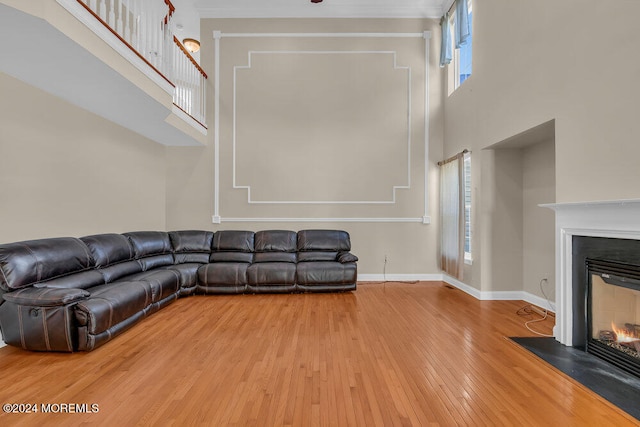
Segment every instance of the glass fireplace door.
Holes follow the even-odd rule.
[[[627,265],[621,268],[619,263],[611,263],[607,266],[600,261],[588,260],[588,267],[589,289],[587,297],[587,351],[597,355],[624,369],[640,375],[640,277],[635,277],[640,271],[636,272],[629,270]]]

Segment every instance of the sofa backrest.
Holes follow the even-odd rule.
[[[208,263],[209,261],[214,233],[210,231],[188,230],[182,230],[180,231],[173,231],[169,232],[169,236],[173,250],[174,261],[176,264],[189,263]]]
[[[297,233],[292,231],[280,230],[268,230],[266,231],[260,231],[255,233],[254,250],[255,250],[253,262],[286,262],[295,263],[297,259],[296,255]]]
[[[88,247],[95,261],[95,265],[103,276],[105,283],[110,283],[124,276],[137,273],[142,271],[142,266],[135,259],[135,255],[134,250],[127,237],[120,234],[111,233],[109,234],[101,234],[82,237],[81,239]]]
[[[134,250],[135,257],[141,265],[143,272],[155,268],[173,264],[173,251],[168,232],[156,231],[139,231],[137,232],[129,232],[124,234],[129,240]]]
[[[351,248],[349,235],[346,231],[338,230],[302,230],[297,233],[297,242],[298,262],[311,261],[336,261],[339,252],[348,252]]]
[[[210,262],[240,262],[251,263],[253,260],[254,244],[255,233],[250,231],[225,230],[216,232],[213,237],[212,250],[210,258]]]
[[[0,245],[0,287],[6,291],[14,290],[57,279],[73,274],[91,270],[94,266],[94,261],[88,249],[83,242],[75,238],[50,238],[18,242]]]

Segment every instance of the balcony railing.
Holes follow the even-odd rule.
[[[176,106],[194,119],[206,129],[206,117],[205,90],[207,75],[175,36],[171,18],[175,9],[169,0],[76,0],[88,11],[156,72],[174,86],[173,102]]]
[[[173,71],[172,80],[175,85],[174,104],[199,122],[204,125],[206,118],[205,114],[206,100],[204,87],[206,83],[207,75],[198,64],[179,40],[174,35],[173,39],[172,64],[171,68]]]

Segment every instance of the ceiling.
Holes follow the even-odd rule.
[[[313,3],[309,0],[192,0],[195,7],[201,18],[276,18],[291,17],[324,18],[440,18],[446,9],[452,4],[453,0],[324,0],[320,3]]]

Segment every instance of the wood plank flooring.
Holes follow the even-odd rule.
[[[441,282],[401,283],[360,283],[357,292],[338,294],[198,296],[183,298],[150,317],[106,345],[90,353],[62,354],[31,353],[9,347],[0,349],[0,403],[51,404],[71,403],[99,405],[98,414],[0,414],[0,425],[62,425],[289,426],[451,426],[455,425],[562,426],[616,426],[637,425],[634,419],[507,339],[508,336],[532,336],[522,323],[537,316],[521,317],[515,313],[525,303],[510,301],[480,301]],[[543,332],[550,333],[551,321],[531,325]]]

